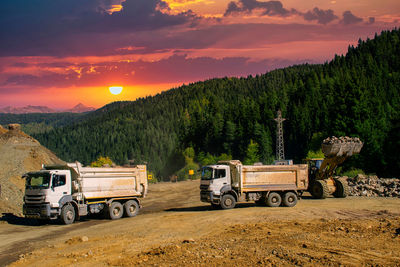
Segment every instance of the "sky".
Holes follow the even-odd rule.
[[[322,63],[346,52],[349,45],[356,45],[359,39],[373,38],[376,33],[400,26],[400,2],[396,0],[288,0],[275,1],[253,0],[52,0],[1,0],[0,8],[0,107],[11,106],[42,105],[54,108],[69,108],[79,103],[98,108],[113,101],[131,100],[156,94],[178,86],[208,79],[229,76],[238,77],[265,73],[274,69],[302,63]],[[123,86],[122,94],[114,95],[107,89],[111,86]]]

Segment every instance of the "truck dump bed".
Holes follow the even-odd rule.
[[[244,165],[242,168],[242,178],[243,176],[242,191],[244,192],[248,191],[279,190],[306,190],[308,186],[308,168],[306,164],[300,165],[272,165],[252,166],[248,166]]]
[[[238,184],[242,192],[281,190],[306,190],[308,186],[308,164],[288,165],[258,165],[260,166],[241,165],[240,161],[232,160],[223,163],[230,165],[231,169],[232,184]],[[239,180],[239,174],[243,178]]]

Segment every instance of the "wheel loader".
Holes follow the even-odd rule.
[[[325,139],[322,144],[322,151],[324,154],[325,158],[310,159],[306,159],[309,166],[309,185],[308,190],[314,198],[323,199],[327,197],[331,194],[335,197],[340,198],[345,198],[349,193],[348,185],[346,180],[342,178],[333,178],[333,175],[337,167],[341,164],[348,158],[353,155],[360,153],[363,143],[359,138],[341,137],[338,138],[333,136]]]

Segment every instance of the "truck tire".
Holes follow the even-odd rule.
[[[293,192],[286,192],[283,197],[282,202],[283,206],[288,207],[292,207],[296,205],[298,200],[298,199],[297,195]]]
[[[333,194],[334,197],[339,198],[344,198],[348,196],[349,194],[349,189],[347,181],[343,179],[334,179],[335,183],[336,190],[335,191]]]
[[[220,205],[222,209],[230,209],[234,208],[236,204],[236,200],[235,199],[232,195],[228,194],[226,194],[222,196]]]
[[[275,192],[271,192],[266,199],[266,205],[269,207],[279,207],[281,205],[282,199],[281,195],[280,194]]]
[[[61,210],[60,218],[63,224],[67,225],[72,224],[75,220],[75,218],[76,216],[74,207],[70,204],[67,204],[63,206]]]
[[[109,213],[109,218],[113,220],[118,219],[120,219],[123,215],[124,212],[122,204],[120,202],[114,201],[116,202],[112,202],[108,209]]]
[[[329,194],[329,189],[327,185],[326,181],[322,180],[315,180],[313,184],[310,192],[313,197],[317,199],[325,199]]]
[[[138,214],[139,210],[139,205],[137,201],[133,200],[128,200],[130,201],[125,202],[124,206],[125,214],[126,217],[134,217]]]

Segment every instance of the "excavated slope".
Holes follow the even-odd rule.
[[[63,162],[49,150],[41,145],[38,141],[21,131],[19,124],[10,124],[8,130],[0,126],[0,183],[1,187],[0,198],[0,213],[8,213],[21,214],[23,201],[24,187],[24,181],[21,177],[24,173],[35,170],[39,170],[42,164],[58,164]]]

